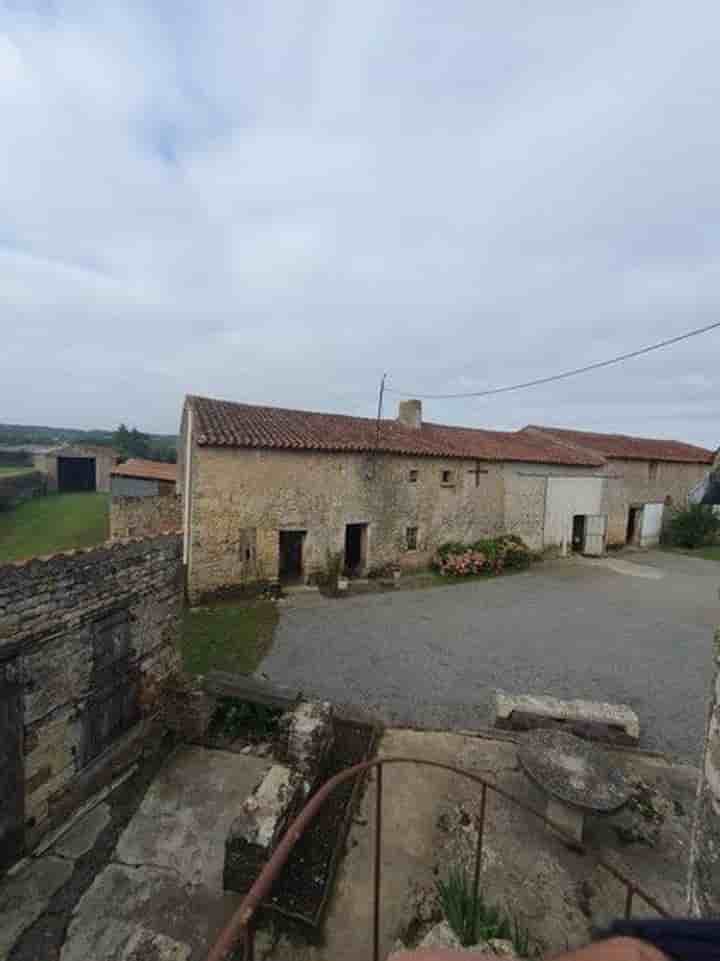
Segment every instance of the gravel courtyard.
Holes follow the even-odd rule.
[[[611,556],[605,559],[546,562],[525,573],[487,581],[328,600],[315,595],[295,596],[283,610],[272,650],[259,668],[272,680],[339,703],[370,708],[389,724],[436,728],[470,729],[487,724],[493,689],[628,703],[640,716],[642,746],[699,763],[714,627],[720,623],[720,564],[692,557],[655,551]]]

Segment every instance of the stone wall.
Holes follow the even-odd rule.
[[[688,883],[688,909],[691,916],[704,918],[717,918],[720,914],[720,629],[715,633],[713,665],[705,742],[690,851]]]
[[[163,495],[138,497],[113,495],[110,504],[110,539],[114,540],[131,537],[144,537],[171,532],[178,532],[182,526],[180,497],[173,494],[168,496]]]
[[[147,724],[157,709],[160,683],[179,666],[178,630],[182,593],[181,537],[175,535],[111,545],[0,567],[0,710],[0,736],[6,756],[21,757],[21,789],[6,779],[0,786],[6,811],[20,810],[22,848],[31,847],[39,837],[137,754]],[[3,833],[11,838],[14,825],[0,819],[0,850]]]
[[[626,540],[629,507],[653,502],[665,502],[668,496],[676,507],[686,506],[688,492],[708,473],[708,465],[665,462],[655,462],[632,460],[611,460],[605,472],[616,479],[609,486],[608,544],[624,544]]]
[[[280,530],[306,531],[303,547],[304,575],[309,578],[325,569],[328,551],[343,551],[346,524],[367,524],[367,567],[394,561],[408,568],[427,564],[436,546],[447,540],[469,541],[502,532],[504,516],[503,474],[501,465],[481,464],[483,472],[476,478],[474,461],[378,455],[251,450],[194,447],[192,458],[193,489],[188,591],[192,599],[230,585],[278,577]],[[409,551],[406,545],[407,527],[417,527],[417,549]],[[443,471],[451,471],[450,482],[442,482]]]
[[[46,493],[46,479],[44,474],[38,471],[27,471],[15,474],[0,475],[0,510],[10,509],[23,501]]]

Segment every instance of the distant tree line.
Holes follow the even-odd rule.
[[[120,424],[116,431],[86,430],[16,425],[0,425],[0,446],[38,445],[43,446],[66,443],[86,445],[114,447],[124,459],[135,457],[174,463],[177,459],[176,447],[177,439],[174,435],[155,435],[144,433],[134,426],[130,429],[124,424]]]
[[[131,430],[122,422],[112,436],[112,445],[124,459],[133,458],[140,458],[175,463],[177,459],[176,443],[165,438],[155,438],[151,435],[140,431],[134,426]]]

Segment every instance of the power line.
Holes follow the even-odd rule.
[[[453,399],[482,397],[537,386],[567,378],[622,362],[677,343],[720,327],[720,321],[708,325],[642,348],[637,350],[622,354],[607,360],[596,362],[585,366],[560,373],[512,385],[489,389],[481,391],[445,394],[426,394],[400,390],[385,386],[385,391],[393,394],[421,399]]]

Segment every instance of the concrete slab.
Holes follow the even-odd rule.
[[[151,867],[133,867],[112,863],[98,876],[79,903],[68,930],[59,961],[136,961],[199,961],[207,952],[210,941],[231,914],[238,902],[237,896],[218,896],[203,887],[182,884],[175,872]]]
[[[182,883],[204,886],[217,893],[221,893],[225,842],[232,823],[245,800],[270,767],[270,762],[263,759],[193,746],[183,748],[177,752],[152,784],[139,809],[123,833],[117,845],[116,860],[131,865],[149,865],[174,871]]]
[[[587,942],[593,927],[623,916],[625,889],[597,865],[596,857],[581,857],[547,831],[541,819],[489,792],[480,883],[488,899],[513,913],[546,955]],[[385,768],[381,898],[381,957],[385,957],[410,930],[421,937],[417,918],[426,929],[439,920],[435,891],[436,881],[453,864],[472,872],[477,838],[475,819],[479,812],[479,790],[473,783],[434,768],[399,765]],[[673,767],[661,759],[629,750],[612,750],[612,761],[629,774],[655,783],[670,800],[675,812],[662,827],[657,846],[621,845],[614,829],[616,816],[585,818],[585,842],[595,851],[612,860],[678,916],[683,914],[687,847],[697,771],[689,767]],[[370,784],[350,833],[348,851],[340,868],[326,920],[323,946],[299,946],[282,939],[269,956],[274,961],[363,961],[371,955],[373,889],[374,785]],[[385,732],[379,747],[380,754],[438,760],[478,772],[538,812],[545,811],[546,797],[518,768],[516,744],[466,735],[393,729]],[[653,914],[637,900],[637,916]]]
[[[53,848],[53,853],[75,860],[88,852],[94,845],[101,832],[109,823],[111,814],[109,804],[103,803],[98,805],[76,822],[71,829],[56,842]]]
[[[28,861],[21,870],[3,881],[0,887],[0,958],[5,958],[18,937],[44,912],[54,894],[69,878],[73,871],[73,862],[48,855],[40,858]]]

